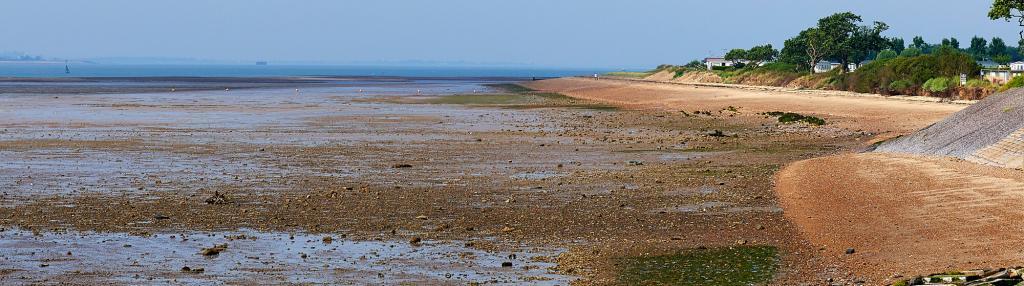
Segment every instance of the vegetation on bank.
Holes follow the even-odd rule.
[[[761,45],[746,49],[732,49],[723,58],[732,66],[713,66],[709,71],[702,61],[693,61],[685,65],[662,65],[651,71],[650,79],[788,87],[792,88],[838,90],[887,95],[905,95],[928,96],[955,99],[980,99],[994,92],[1024,86],[1024,78],[1015,78],[1003,85],[993,84],[981,78],[979,60],[1004,65],[1012,61],[1024,60],[1024,39],[1018,42],[1018,47],[1007,45],[1003,39],[996,37],[990,40],[975,36],[964,49],[956,38],[947,38],[938,43],[928,43],[921,37],[913,37],[908,46],[902,38],[881,36],[890,27],[882,22],[874,22],[870,25],[861,25],[862,20],[859,15],[843,12],[820,19],[816,25],[802,31],[787,41],[781,50],[774,50],[771,45]],[[838,63],[838,67],[828,72],[814,73],[814,66],[821,61]],[[1010,17],[1005,13],[994,13],[992,19]],[[962,84],[960,75],[967,75],[968,81]]]
[[[685,250],[676,254],[657,256],[645,256],[624,258],[620,260],[621,270],[618,279],[620,284],[627,285],[756,285],[770,281],[777,271],[779,262],[777,251],[774,247],[765,246],[705,248]]]
[[[604,75],[608,76],[612,76],[628,78],[644,78],[649,76],[653,74],[650,71],[646,72],[636,72],[620,71],[618,72],[609,72]]]
[[[772,117],[776,117],[780,123],[797,123],[802,122],[807,124],[820,126],[826,124],[825,120],[817,117],[811,116],[807,116],[796,113],[788,112],[773,111],[762,113],[764,115]]]

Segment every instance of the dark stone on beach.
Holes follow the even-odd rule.
[[[853,254],[855,253],[855,249],[853,248],[847,248],[845,252],[847,254]]]
[[[410,168],[413,166],[410,164],[396,164],[391,167],[395,168]]]
[[[419,237],[415,237],[411,239],[410,238],[409,243],[413,245],[417,245],[421,243],[422,241],[423,240]]]
[[[210,204],[219,205],[228,204],[231,202],[225,195],[215,191],[215,193],[211,196],[205,199],[206,204]]]
[[[213,256],[217,255],[221,252],[225,251],[227,248],[227,244],[219,244],[221,245],[216,245],[212,247],[202,249],[200,253],[205,256]]]
[[[153,219],[160,220],[170,219],[170,217],[160,214],[156,214]]]
[[[511,267],[513,266],[512,262],[503,262],[501,265],[501,267]]]

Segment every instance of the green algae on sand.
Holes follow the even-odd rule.
[[[655,256],[644,256],[620,258],[621,271],[618,276],[618,282],[625,285],[753,285],[765,283],[771,280],[778,268],[779,259],[775,247],[767,246],[747,246],[743,247],[730,247],[684,250],[674,254]]]

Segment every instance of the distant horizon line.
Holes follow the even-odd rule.
[[[639,70],[650,69],[654,67],[635,67],[579,66],[563,66],[502,63],[474,63],[417,61],[375,62],[336,62],[296,61],[273,61],[267,60],[245,61],[208,60],[182,61],[146,61],[142,60],[134,61],[119,60],[113,61],[94,59],[61,59],[53,58],[41,60],[0,60],[0,64],[62,64],[66,63],[77,64],[112,65],[120,65],[124,66],[137,65],[196,66],[319,66],[328,67],[332,66],[341,67],[380,67],[403,68],[483,68],[502,69],[506,68],[529,69],[549,69],[554,70],[577,69],[626,70]]]

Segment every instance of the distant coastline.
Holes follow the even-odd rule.
[[[66,73],[64,61],[0,61],[0,77],[35,78],[98,77],[282,77],[305,76],[383,76],[406,77],[515,77],[532,78],[574,76],[608,72],[612,69],[564,68],[482,67],[475,67],[369,66],[319,65],[276,65],[236,64],[232,65],[180,64],[101,64],[86,62],[69,62],[70,73]]]

